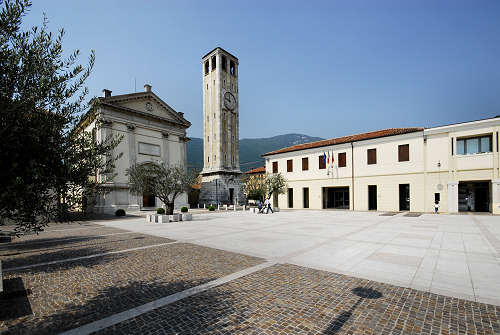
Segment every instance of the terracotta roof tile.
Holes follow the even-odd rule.
[[[392,128],[370,132],[352,135],[336,138],[301,144],[288,147],[277,150],[263,154],[262,156],[266,156],[283,153],[296,151],[327,146],[347,143],[378,138],[382,137],[398,135],[421,131],[425,128],[416,128]]]
[[[266,172],[266,168],[265,166],[261,166],[261,167],[256,168],[252,170],[246,172],[246,174],[251,174],[264,173]]]

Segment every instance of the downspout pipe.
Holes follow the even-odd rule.
[[[353,142],[351,142],[351,176],[352,194],[352,208],[353,212],[355,208],[354,206],[355,202],[354,204],[354,157],[353,146]]]

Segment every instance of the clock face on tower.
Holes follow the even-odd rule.
[[[236,107],[236,99],[232,93],[228,92],[227,91],[224,95],[224,105],[229,111],[233,111]]]

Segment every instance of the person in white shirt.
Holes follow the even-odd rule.
[[[270,213],[269,212],[270,209],[272,213],[274,213],[271,207],[271,203],[269,198],[268,197],[265,201],[265,203],[264,203],[267,208],[266,214]]]

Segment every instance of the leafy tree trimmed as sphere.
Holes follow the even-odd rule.
[[[88,90],[84,85],[94,65],[95,57],[92,50],[86,67],[77,63],[79,55],[78,49],[64,57],[62,43],[64,32],[63,28],[55,35],[48,31],[48,20],[44,17],[41,26],[32,28],[25,31],[21,29],[23,17],[28,13],[31,2],[27,0],[5,1],[0,0],[0,210],[0,224],[10,221],[16,223],[16,234],[31,231],[39,232],[52,220],[62,221],[71,219],[70,212],[84,211],[97,193],[106,191],[102,184],[106,181],[93,177],[100,173],[110,173],[117,157],[111,156],[120,139],[116,137],[98,143],[93,140],[92,136],[78,127],[83,114],[89,107],[85,102]]]
[[[181,194],[189,190],[196,182],[198,174],[193,171],[189,172],[182,166],[169,166],[162,164],[151,162],[140,165],[136,164],[127,169],[126,173],[129,178],[129,184],[130,192],[139,195],[146,193],[153,194],[161,200],[166,206],[166,214],[169,215],[173,214],[175,199]]]

